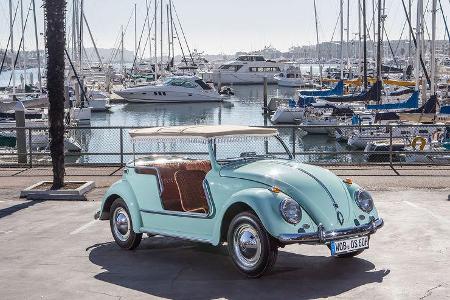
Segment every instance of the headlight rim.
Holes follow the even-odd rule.
[[[361,210],[366,213],[369,213],[373,211],[374,207],[374,202],[372,197],[371,194],[367,191],[363,189],[357,189],[354,194],[354,198],[355,202],[359,208]],[[368,197],[369,195],[370,207],[367,209],[365,209],[361,203],[361,202],[359,198],[362,193],[367,193]]]
[[[296,225],[300,223],[302,219],[303,214],[302,209],[299,203],[290,197],[286,195],[287,196],[284,196],[280,203],[279,208],[280,213],[283,219],[288,223],[294,225]],[[298,221],[296,219],[295,221],[290,218],[287,216],[286,215],[283,208],[285,207],[286,202],[292,202],[298,209],[299,214]]]

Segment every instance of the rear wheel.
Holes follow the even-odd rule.
[[[265,273],[270,271],[276,261],[278,250],[276,245],[270,236],[266,231],[258,218],[252,213],[246,211],[235,216],[229,225],[227,237],[228,243],[228,250],[234,264],[240,272],[249,277],[260,277]]]
[[[121,198],[117,198],[113,203],[110,210],[110,223],[111,231],[115,241],[120,247],[125,249],[132,250],[139,246],[142,238],[142,233],[136,233],[133,231],[132,222],[127,205]]]

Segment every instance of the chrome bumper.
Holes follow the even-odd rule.
[[[355,227],[335,230],[331,231],[325,231],[322,225],[319,225],[318,231],[313,233],[284,234],[282,234],[277,237],[279,241],[283,244],[306,243],[325,243],[329,242],[333,240],[353,237],[363,235],[374,234],[379,228],[383,227],[384,223],[383,218],[373,219],[370,223],[363,225]]]

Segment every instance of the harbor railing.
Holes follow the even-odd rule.
[[[389,125],[348,125],[308,126],[300,125],[266,126],[278,129],[280,137],[291,151],[295,161],[319,165],[345,165],[352,166],[375,165],[427,165],[450,166],[450,152],[448,148],[449,125],[404,125],[391,124]],[[159,154],[202,157],[207,157],[206,147],[197,144],[170,142],[151,142],[140,144],[133,150],[133,144],[129,135],[129,130],[146,127],[130,126],[79,126],[77,127],[66,127],[65,136],[65,160],[67,166],[123,166],[133,158],[133,153],[138,156]],[[0,167],[28,167],[47,166],[51,164],[49,145],[49,132],[47,127],[0,127]],[[262,141],[254,140],[252,145],[242,144],[242,151],[264,147],[265,154],[280,154],[282,149],[271,149]],[[239,148],[239,144],[233,143],[232,148]]]

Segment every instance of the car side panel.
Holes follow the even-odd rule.
[[[283,198],[280,194],[276,194],[265,188],[247,188],[249,189],[242,190],[232,195],[232,196],[221,211],[221,213],[218,217],[219,221],[223,219],[224,215],[229,207],[236,203],[243,203],[251,207],[258,217],[269,234],[275,237],[281,234],[289,233],[308,232],[317,232],[317,226],[303,209],[302,212],[302,218],[300,223],[294,225],[285,221],[281,215],[280,210],[280,204]],[[214,244],[220,243],[221,223],[217,221],[214,231]]]
[[[127,180],[121,179],[113,184],[107,191],[102,199],[101,210],[102,213],[105,209],[105,204],[108,199],[110,199],[110,196],[117,196],[123,199],[127,205],[130,215],[132,219],[133,227],[133,232],[140,232],[140,228],[142,227],[142,221],[139,209],[139,205],[135,194],[131,186]]]

